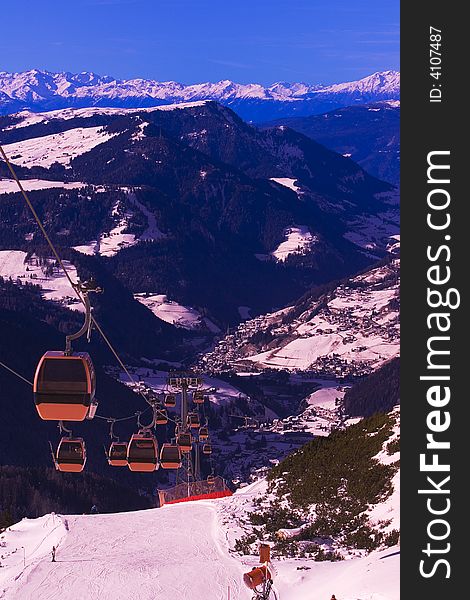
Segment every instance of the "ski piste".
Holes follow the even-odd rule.
[[[243,574],[258,565],[257,556],[241,557],[230,552],[228,541],[235,527],[232,515],[243,510],[265,483],[258,481],[236,492],[233,496],[213,501],[208,500],[169,505],[160,508],[125,513],[64,516],[52,514],[36,519],[25,519],[9,528],[1,536],[0,598],[7,600],[93,600],[168,600],[249,600],[253,593],[243,584]],[[274,565],[274,590],[279,600],[329,600],[334,592],[338,600],[399,600],[396,584],[399,572],[399,547],[393,547],[359,558],[336,562],[313,562],[307,559],[272,560]],[[51,562],[52,546],[56,546],[56,563]]]

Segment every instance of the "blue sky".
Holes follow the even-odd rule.
[[[0,41],[0,70],[21,71],[33,68],[78,72],[87,70],[122,78],[139,77],[192,83],[230,79],[241,83],[256,82],[267,84],[277,81],[303,81],[309,83],[332,83],[360,78],[378,70],[399,69],[399,0],[239,0],[234,2],[209,0],[23,0],[3,7],[2,34]]]

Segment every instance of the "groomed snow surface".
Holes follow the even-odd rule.
[[[159,509],[111,515],[76,516],[67,517],[69,531],[57,547],[56,562],[52,563],[50,554],[53,541],[43,543],[49,553],[37,557],[29,551],[40,537],[49,533],[40,522],[30,547],[16,532],[22,524],[14,526],[5,535],[6,547],[3,552],[9,553],[21,544],[26,549],[26,568],[23,564],[22,551],[17,550],[17,563],[4,572],[0,569],[0,588],[5,590],[0,598],[28,600],[144,600],[219,600],[226,598],[230,586],[232,600],[249,598],[242,586],[243,566],[228,554],[223,544],[223,533],[218,526],[216,510],[211,503],[194,503],[190,506],[169,506]]]
[[[0,569],[0,598],[8,600],[193,600],[249,600],[251,593],[242,584],[242,575],[257,563],[254,557],[240,557],[228,552],[231,513],[243,511],[257,493],[258,482],[228,498],[217,501],[201,501],[130,513],[57,517],[50,515],[34,520],[24,520],[8,529],[0,538],[4,567]],[[280,600],[328,600],[334,592],[338,600],[399,600],[399,547],[394,547],[368,556],[335,563],[318,563],[304,559],[275,560],[275,586]],[[50,553],[53,545],[57,545],[56,562],[52,563]]]

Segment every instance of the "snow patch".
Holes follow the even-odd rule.
[[[318,238],[312,234],[307,226],[301,225],[284,229],[285,240],[270,254],[275,258],[277,262],[283,262],[292,254],[306,254],[317,241],[318,243]]]
[[[296,183],[297,179],[287,178],[270,178],[271,181],[273,181],[290,189],[297,193],[299,192],[300,188]]]

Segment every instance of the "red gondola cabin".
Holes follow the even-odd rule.
[[[81,438],[77,438],[63,437],[58,446],[54,460],[56,469],[62,472],[75,472],[75,473],[83,471],[86,461],[86,450],[84,440]]]
[[[95,371],[89,353],[79,352],[74,353],[69,356],[60,351],[47,351],[40,360],[35,373],[33,388],[35,405],[39,415],[44,420],[82,421],[87,417],[92,418],[96,411],[97,404],[95,400],[96,382]]]
[[[118,467],[127,466],[127,442],[115,442],[117,441],[111,443],[108,453],[108,461],[109,465]]]
[[[158,463],[157,459],[158,455],[158,445],[156,439],[151,433],[144,432],[140,432],[136,434],[133,434],[127,448],[127,460],[130,471],[141,472],[150,472],[155,471],[158,467]]]
[[[186,432],[182,432],[177,435],[177,443],[182,453],[187,453],[191,452],[192,448],[192,438],[191,433]]]
[[[178,469],[182,466],[181,448],[176,444],[164,443],[161,449],[160,458],[160,464],[161,468],[166,469]]]

